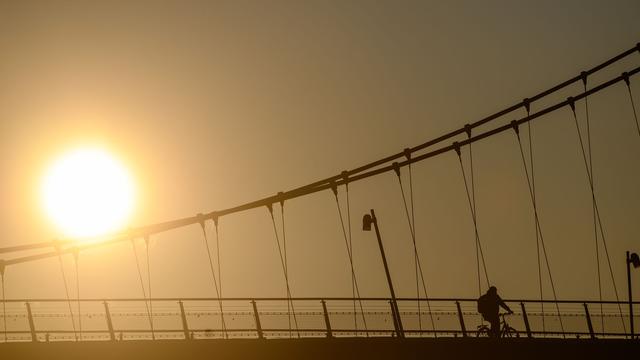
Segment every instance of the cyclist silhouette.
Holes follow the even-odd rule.
[[[504,302],[497,293],[497,289],[495,286],[491,286],[484,295],[480,296],[478,300],[478,311],[482,314],[483,318],[491,324],[490,337],[499,337],[500,330],[499,307],[503,307],[510,314],[514,313]]]

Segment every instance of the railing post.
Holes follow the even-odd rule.
[[[463,337],[467,337],[467,333],[464,321],[463,315],[460,304],[457,300],[456,303],[458,314],[460,324],[462,332]]]
[[[527,336],[528,338],[532,338],[532,336],[529,322],[527,313],[523,302],[521,302],[520,305],[521,305],[523,320],[525,325]]]
[[[325,300],[321,300],[321,302],[323,309],[324,318],[327,331],[326,335],[328,339],[333,337],[332,330],[330,322],[329,314],[327,308]]]
[[[35,325],[32,313],[31,307],[29,302],[26,302],[26,304],[28,319],[30,329],[31,337],[32,342],[38,342],[37,333],[36,335]]]
[[[115,335],[113,326],[110,312],[109,308],[108,303],[107,301],[104,301],[105,315],[107,323],[109,333],[111,341],[115,341]]]
[[[189,330],[187,319],[184,307],[182,300],[178,301],[181,313],[181,317],[182,321],[184,336],[185,336],[185,340],[189,340],[190,339]]]
[[[587,303],[583,303],[584,308],[585,310],[585,314],[589,331],[591,338],[594,339],[596,338],[595,335],[593,328],[592,322],[590,316]]]
[[[255,320],[256,322],[256,329],[258,334],[258,338],[260,339],[264,339],[264,335],[262,329],[258,310],[257,305],[255,300],[251,300],[252,305],[253,307]]]

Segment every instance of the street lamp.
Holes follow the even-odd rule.
[[[392,300],[391,301],[391,306],[394,325],[396,332],[400,338],[404,338],[404,333],[401,319],[391,278],[385,254],[377,221],[374,210],[370,209],[370,214],[365,214],[363,218],[363,231],[370,231],[373,223],[375,230],[381,255]]]
[[[633,265],[634,268],[640,268],[640,258],[637,253],[631,253],[627,250],[626,255],[627,278],[628,282],[628,297],[629,309],[630,325],[630,329],[631,339],[634,339],[634,325],[633,310],[632,293],[631,274],[631,270],[630,265]]]

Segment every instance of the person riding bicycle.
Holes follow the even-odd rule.
[[[503,307],[510,314],[514,313],[504,302],[497,293],[497,289],[495,286],[491,286],[484,295],[480,296],[478,300],[478,311],[482,314],[483,318],[491,324],[490,337],[500,337],[500,332],[499,307]]]

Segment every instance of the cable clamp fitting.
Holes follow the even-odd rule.
[[[458,157],[462,157],[461,156],[460,146],[458,142],[456,141],[457,142],[453,142],[452,147],[453,145],[454,149],[456,152],[458,156]]]
[[[6,266],[6,261],[4,259],[0,259],[0,276],[4,277]]]
[[[348,171],[344,170],[346,171],[342,171],[341,174],[343,180],[345,184],[345,185],[349,183],[349,175]]]
[[[271,203],[269,203],[265,205],[270,213],[273,214],[273,204]]]
[[[575,105],[574,98],[572,97],[568,97],[567,100],[568,103],[574,113],[575,113]]]
[[[336,183],[333,181],[330,182],[330,187],[332,191],[336,197],[338,196],[338,192]]]
[[[516,120],[512,120],[510,123],[512,127],[516,134],[517,135],[519,136],[519,126],[517,121]]]
[[[198,213],[196,216],[198,220],[198,222],[204,231],[205,225],[205,218],[203,214],[202,213]]]
[[[471,139],[472,129],[472,128],[470,124],[465,124],[464,126],[464,130],[466,133],[469,139],[470,137]]]
[[[627,72],[624,72],[621,74],[622,78],[628,87],[630,86],[630,82],[629,75]]]
[[[530,102],[529,98],[524,98],[522,101],[522,103],[528,115],[530,112]]]
[[[398,162],[393,162],[392,166],[394,171],[399,178],[400,178],[400,167]]]
[[[279,199],[280,206],[283,207],[284,205],[285,200],[284,195],[284,193],[283,192],[279,192],[278,191],[277,196]]]
[[[588,73],[586,71],[582,71],[580,74],[581,79],[585,87],[586,87],[587,83],[587,81]]]
[[[211,216],[215,226],[218,227],[219,215],[217,212],[213,212],[212,214],[211,212]]]
[[[411,160],[411,158],[412,152],[410,148],[405,148],[403,151],[404,156],[408,159],[406,160]]]

